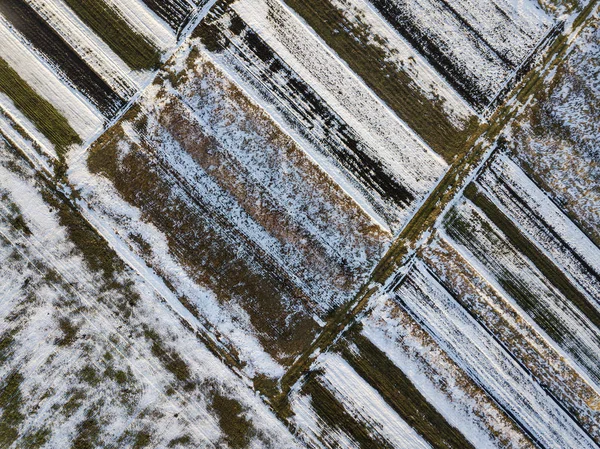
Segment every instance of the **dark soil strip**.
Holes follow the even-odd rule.
[[[355,330],[347,338],[359,348],[361,353],[357,354],[346,347],[343,351],[344,357],[357,373],[367,381],[402,418],[434,448],[439,449],[467,449],[473,447],[460,431],[447,422],[434,406],[428,402],[416,387],[396,365],[381,351],[365,337]]]
[[[388,443],[379,439],[375,440],[367,426],[350,415],[339,402],[335,397],[333,393],[319,383],[313,374],[306,383],[303,388],[303,392],[311,395],[311,405],[315,411],[319,416],[330,428],[340,430],[357,442],[361,449],[390,449],[393,447]]]
[[[418,50],[439,73],[443,75],[459,94],[464,98],[477,110],[483,111],[491,99],[490,93],[480,90],[475,81],[466,74],[463,68],[459,66],[455,60],[444,53],[437,43],[412,21],[410,14],[392,0],[371,0],[370,1],[380,13],[412,46]]]
[[[185,0],[142,0],[146,6],[167,23],[174,31],[180,31],[185,24],[190,14],[193,10],[193,7]]]
[[[134,70],[145,70],[154,69],[159,66],[161,56],[159,50],[143,36],[135,32],[120,14],[102,0],[64,0],[68,5],[79,17],[89,27],[127,64]]]
[[[392,202],[403,210],[414,201],[414,195],[387,170],[383,163],[372,158],[368,153],[374,153],[359,137],[329,106],[318,94],[295,73],[266,43],[237,16],[232,15],[232,32],[239,35],[246,45],[245,51],[252,53],[253,60],[241,49],[234,46],[225,34],[226,30],[220,30],[215,26],[207,27],[207,33],[220,33],[225,41],[224,46],[244,60],[245,65],[253,68],[252,73],[258,72],[261,87],[268,86],[269,90],[282,105],[279,109],[293,123],[298,123],[298,117],[302,118],[302,126],[299,130],[311,141],[315,142],[318,148],[324,150],[346,170],[367,187],[378,193],[383,199]],[[277,79],[286,79],[286,84],[278,84]],[[288,112],[295,111],[293,115]],[[381,211],[384,216],[386,211]]]
[[[39,95],[2,59],[0,59],[0,91],[8,96],[19,110],[34,124],[39,131],[47,137],[50,142],[56,146],[59,154],[71,144],[81,143],[81,139],[71,127],[65,117],[58,112],[53,105],[44,99]]]
[[[456,127],[449,119],[440,101],[431,100],[414,82],[409,74],[398,68],[396,64],[389,62],[385,50],[368,42],[371,33],[367,28],[345,18],[342,12],[326,0],[284,0],[287,4],[293,8],[377,95],[437,153],[443,157],[447,162],[451,162],[456,155],[461,153],[468,135],[477,127],[475,117],[461,128]],[[457,80],[465,80],[464,84],[451,83],[458,93],[474,105],[476,109],[481,109],[488,103],[487,94],[483,92],[477,92],[475,87],[469,84],[464,75],[458,68],[453,66],[450,58],[440,59],[444,64],[432,65],[441,73],[445,73],[445,67],[453,67]],[[414,30],[406,30],[406,34],[419,33],[408,40],[420,51],[422,46],[415,45],[416,36],[421,36],[421,40],[426,43],[424,34],[413,26]],[[438,57],[437,48],[432,48],[428,55]]]
[[[116,94],[103,79],[90,68],[68,44],[26,3],[22,0],[0,0],[0,12],[11,24],[20,33],[41,53],[45,56],[50,63],[58,68],[73,85],[90,99],[106,117],[113,116],[126,102]]]

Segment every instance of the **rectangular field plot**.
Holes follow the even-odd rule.
[[[321,355],[314,368],[317,374],[313,374],[292,397],[292,409],[295,413],[300,430],[311,446],[322,444],[345,447],[370,447],[393,448],[408,447],[418,449],[426,449],[431,447],[379,394],[374,388],[367,383],[351,365],[338,354],[329,353]]]
[[[17,0],[0,2],[0,33],[4,39],[0,57],[7,66],[0,82],[0,88],[6,96],[0,99],[3,112],[25,133],[36,141],[46,155],[62,157],[68,148],[77,143],[88,144],[102,131],[104,126],[125,108],[130,98],[149,82],[166,54],[177,45],[179,29],[189,20],[196,19],[206,2],[190,3],[186,0],[155,3],[148,1],[157,11],[156,13],[141,0],[96,0],[83,2],[67,0]],[[30,89],[28,103],[24,105],[25,89]],[[64,120],[73,129],[65,131]],[[33,99],[36,95],[49,104]],[[32,157],[40,158],[39,152],[34,151]],[[8,70],[13,70],[16,75],[10,75]],[[4,134],[11,134],[7,128]]]
[[[583,296],[589,302],[600,304],[600,250],[576,224],[572,222],[546,194],[539,189],[536,185],[511,159],[504,155],[499,155],[479,177],[476,183],[486,194],[519,229],[530,240],[544,253],[556,268],[544,268],[547,277],[558,280],[563,279],[561,284],[571,286],[564,287],[566,292],[578,296]]]
[[[351,298],[392,236],[379,226],[255,104],[191,42],[180,49],[156,82],[119,124],[104,135],[91,149],[89,166],[93,172],[108,177],[123,199],[140,210],[143,216],[166,237],[169,253],[193,281],[212,292],[227,314],[237,315],[250,333],[256,335],[268,353],[279,361],[287,362],[311,340],[318,327],[314,317],[323,317],[334,307]],[[203,310],[194,305],[202,298],[188,297],[186,301],[193,311]],[[167,273],[170,266],[157,261],[161,273]],[[180,270],[170,281],[177,283],[182,279]],[[152,263],[151,247],[146,249],[146,259]]]
[[[386,399],[434,447],[468,447],[472,445],[478,448],[513,447],[532,448],[533,444],[528,437],[470,375],[457,364],[428,331],[421,326],[392,296],[385,295],[372,299],[370,313],[360,321],[360,327],[348,337],[348,358],[374,388],[378,390]]]
[[[30,42],[33,47],[42,54],[47,61],[57,70],[63,73],[66,78],[80,91],[86,95],[104,115],[109,116],[114,114],[124,105],[124,101],[115,93],[111,89],[103,79],[95,73],[63,39],[42,18],[36,11],[23,0],[16,0],[11,2],[0,2],[0,13],[17,31],[21,35]]]
[[[464,143],[474,126],[473,110],[428,62],[397,33],[364,0],[310,0],[306,1],[288,0],[283,2],[294,10],[319,37],[365,84],[436,152],[449,162],[462,151]]]
[[[600,394],[581,372],[577,365],[572,363],[568,357],[563,356],[560,348],[545,336],[543,331],[523,317],[510,301],[490,285],[487,280],[442,237],[438,237],[423,253],[424,260],[440,282],[464,309],[488,330],[519,363],[532,374],[538,383],[559,403],[575,417],[577,421],[596,442],[600,441],[599,430],[595,424],[600,417]]]
[[[456,0],[369,0],[373,7],[415,48],[424,56],[473,107],[482,112],[492,105],[514,73],[527,63],[529,57],[552,31],[553,25],[552,19],[532,0],[521,1],[505,0],[499,2]]]

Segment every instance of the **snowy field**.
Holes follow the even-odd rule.
[[[232,12],[220,19],[219,27],[230,43],[222,53],[215,56],[216,61],[248,90],[252,96],[270,112],[286,131],[299,140],[308,154],[313,158],[366,210],[376,219],[397,232],[413,212],[420,199],[434,186],[446,167],[446,163],[405,123],[399,119],[293,11],[277,1],[245,0],[232,4]],[[234,21],[246,30],[233,32],[228,30],[228,21]],[[420,71],[430,70],[427,76],[436,77],[422,60]],[[266,51],[280,69],[274,73],[275,64],[265,59]],[[258,51],[257,39],[263,43]]]
[[[127,102],[151,81],[158,63],[171,53],[189,30],[188,22],[195,23],[207,9],[209,2],[192,3],[172,1],[162,4],[152,1],[95,0],[83,4],[72,0],[20,1],[0,7],[0,32],[3,43],[0,59],[19,74],[28,88],[48,102],[65,118],[83,143],[87,145],[100,135],[107,124],[127,106]],[[31,121],[23,120],[16,114],[10,115],[35,141],[40,130],[49,139],[54,125],[51,118],[39,119],[48,121],[43,128]],[[1,106],[4,111],[14,109],[11,103],[4,97]],[[56,152],[50,149],[44,153],[62,155],[64,148],[58,148]],[[5,93],[8,97],[23,95],[10,89]],[[165,23],[166,17],[173,19]],[[42,140],[40,145],[48,144]]]
[[[220,444],[247,444],[253,447],[271,447],[273,442],[296,448],[294,439],[244,383],[218,359],[183,325],[146,280],[110,253],[100,267],[96,257],[103,251],[91,240],[86,243],[96,248],[96,252],[81,251],[69,227],[80,219],[62,199],[34,178],[34,172],[3,143],[0,164],[0,188],[3,198],[0,214],[0,244],[2,296],[0,301],[1,359],[0,380],[0,445],[10,448],[14,441],[29,445],[32,440],[45,447],[69,447],[75,443],[91,447],[134,446],[142,441],[159,448],[180,443],[195,447],[213,447]],[[227,434],[232,421],[248,431],[242,435]]]
[[[568,216],[599,246],[600,242],[600,213],[600,167],[598,161],[598,149],[600,145],[600,132],[597,125],[598,110],[600,106],[600,84],[598,80],[599,64],[597,54],[600,41],[600,17],[597,8],[587,27],[575,38],[565,59],[530,105],[511,126],[513,139],[511,147],[516,161]]]
[[[490,106],[511,76],[528,58],[552,27],[552,19],[532,0],[519,1],[507,0],[496,2],[459,0],[451,2],[440,0],[369,0],[370,4],[409,42],[424,55],[471,105],[481,111]]]
[[[392,236],[375,222],[317,165],[194,44],[190,43],[180,49],[165,69],[164,74],[141,98],[137,108],[123,118],[120,124],[92,147],[88,166],[96,175],[104,175],[116,188],[110,188],[102,176],[91,176],[82,159],[88,155],[82,152],[72,164],[81,168],[72,173],[72,181],[84,190],[87,201],[93,204],[94,218],[109,228],[120,222],[122,226],[121,238],[173,285],[186,292],[184,305],[223,336],[248,366],[249,373],[255,369],[275,377],[281,375],[281,369],[269,357],[286,362],[312,339],[325,315],[353,295],[375,261],[381,254]],[[123,216],[139,214],[155,227],[153,235],[134,221]],[[113,205],[117,195],[130,204],[124,210]],[[248,344],[257,338],[270,356]],[[245,324],[237,328],[227,317]]]
[[[527,430],[534,440],[545,447],[595,447],[595,444],[589,437],[537,383],[533,381],[527,372],[464,310],[457,303],[429,272],[424,264],[418,261],[402,284],[395,292],[395,298],[459,365],[523,427]]]
[[[0,389],[0,449],[203,448],[593,449],[600,446],[600,255],[598,171],[598,5],[573,0],[50,0],[0,1]]]

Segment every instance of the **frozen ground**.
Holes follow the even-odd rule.
[[[115,115],[102,114],[47,51],[52,46],[9,24],[16,18],[0,17],[0,56],[39,96],[55,106],[85,143],[56,149],[9,89],[0,94],[0,447],[13,449],[158,448],[430,448],[435,449],[532,448],[583,449],[600,445],[600,262],[597,182],[598,12],[580,33],[573,16],[559,16],[532,0],[330,0],[324,2],[281,0],[132,0],[104,0],[134,33],[122,49],[86,19],[71,0],[26,0],[81,59],[70,65],[92,69],[127,105]],[[497,120],[483,111],[559,20],[567,20],[566,49],[543,82],[526,84],[533,96],[515,96],[498,111],[500,121],[478,127],[482,133],[471,150],[464,145],[481,120]],[[383,73],[397,74],[399,82],[370,77],[343,52],[347,43],[365,63],[384,55]],[[160,69],[131,71],[135,35],[158,51],[145,58]],[[411,103],[385,96],[389,84],[416,94]],[[425,201],[445,174],[437,202]],[[438,127],[435,136],[421,126],[432,117]],[[214,4],[209,21],[192,30]],[[556,10],[565,13],[571,2],[560,2]],[[432,229],[414,229],[436,221]]]
[[[143,438],[157,447],[165,447],[176,438],[200,448],[231,442],[223,420],[238,419],[245,422],[248,430],[246,443],[253,447],[270,447],[275,442],[295,447],[294,440],[241,379],[206,349],[193,333],[183,326],[171,309],[157,298],[153,287],[137,273],[115,261],[115,272],[107,273],[106,259],[100,270],[94,255],[81,251],[71,240],[73,235],[64,225],[78,219],[65,203],[41,182],[36,182],[31,170],[4,143],[0,167],[0,188],[4,197],[0,214],[3,294],[0,309],[2,334],[0,382],[3,386],[0,406],[3,446],[8,448],[14,439],[43,438],[48,447],[67,447],[76,440],[98,447],[130,445]]]
[[[598,245],[600,238],[598,231],[600,227],[600,168],[599,163],[600,133],[597,120],[600,102],[599,65],[597,55],[600,38],[599,16],[597,10],[590,24],[583,30],[574,42],[565,61],[553,74],[531,105],[513,125],[513,142],[514,154],[519,163],[532,175],[533,179]]]

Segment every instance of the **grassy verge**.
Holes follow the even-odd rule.
[[[81,139],[71,127],[65,117],[61,115],[55,107],[50,103],[37,94],[29,84],[19,76],[17,72],[10,67],[7,62],[0,58],[0,91],[8,96],[19,110],[34,124],[39,131],[47,137],[50,142],[56,146],[57,152],[61,153],[65,151],[67,147],[73,144],[81,143]]]
[[[366,338],[359,333],[355,327],[353,333],[347,338],[360,349],[359,355],[346,347],[343,351],[343,355],[357,373],[371,385],[398,414],[406,422],[434,448],[439,449],[448,449],[452,448],[461,449],[473,448],[469,441],[454,427],[449,424],[433,405],[429,403],[416,387],[396,365],[382,352]]]
[[[366,83],[391,109],[427,142],[431,148],[449,162],[464,151],[464,145],[469,135],[477,128],[477,121],[474,117],[460,129],[452,123],[443,108],[442,102],[430,99],[419,89],[406,71],[400,70],[396,64],[389,61],[384,47],[368,43],[373,32],[358,20],[350,20],[344,16],[343,12],[326,0],[285,0],[321,37]]]
[[[23,399],[20,389],[20,386],[24,379],[18,371],[8,375],[6,379],[0,386],[0,447],[7,448],[11,446],[14,441],[19,437],[19,427],[25,418],[21,411],[21,407]]]
[[[87,25],[128,65],[135,70],[145,70],[154,69],[159,66],[161,55],[158,49],[143,36],[135,32],[119,13],[113,9],[103,0],[64,0],[67,4],[79,17]]]
[[[252,438],[256,432],[252,423],[244,414],[246,410],[237,400],[228,397],[222,394],[218,390],[213,390],[210,399],[210,410],[215,413],[218,419],[220,427],[223,433],[223,441],[230,449],[240,449],[248,447]]]
[[[600,314],[596,309],[569,279],[563,271],[535,246],[503,212],[471,183],[465,191],[465,196],[484,212],[489,219],[502,231],[512,245],[533,263],[548,281],[578,308],[593,324],[600,329]]]

